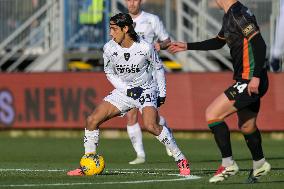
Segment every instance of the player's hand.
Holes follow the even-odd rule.
[[[142,94],[144,89],[140,87],[132,87],[134,88],[127,89],[127,96],[133,98],[135,100],[139,99],[141,95]]]
[[[179,52],[188,50],[187,49],[187,43],[183,42],[171,42],[169,48],[168,46],[168,51],[173,54]]]
[[[258,88],[260,83],[260,78],[256,77],[252,77],[252,79],[250,81],[248,85],[248,93],[250,97],[252,94],[252,93],[257,94],[259,94]]]
[[[157,102],[157,107],[159,107],[165,103],[166,97],[158,97]]]

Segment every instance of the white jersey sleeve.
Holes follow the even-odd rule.
[[[104,71],[106,74],[107,78],[115,88],[119,90],[121,92],[125,94],[126,94],[127,88],[127,83],[122,81],[122,79],[117,75],[114,67],[113,62],[111,58],[111,52],[109,51],[108,44],[110,43],[107,43],[104,47],[103,60],[104,58]]]
[[[165,97],[166,95],[166,82],[164,68],[162,63],[160,59],[156,50],[151,46],[149,53],[147,54],[147,58],[149,62],[150,62],[153,67],[153,72],[155,72],[156,79],[158,87],[159,95],[161,97]]]
[[[162,22],[159,18],[158,16],[153,16],[153,27],[155,34],[156,35],[158,40],[161,41],[163,41],[169,38],[169,35],[166,30]]]

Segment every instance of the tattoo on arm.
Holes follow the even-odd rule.
[[[171,42],[170,38],[167,39],[163,41],[159,42],[161,50],[166,50],[168,47],[170,42]]]

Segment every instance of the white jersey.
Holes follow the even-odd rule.
[[[275,40],[274,45],[272,47],[272,56],[276,58],[281,58],[279,57],[284,56],[284,37],[283,33],[284,27],[284,0],[281,0],[280,3],[280,14],[278,18],[278,21],[276,29]]]
[[[161,96],[166,96],[166,86],[165,82],[164,69],[162,64],[157,54],[152,45],[143,40],[139,42],[134,42],[130,48],[124,48],[122,47],[114,41],[110,40],[109,42],[105,44],[104,49],[103,58],[104,56],[104,70],[106,74],[108,79],[114,87],[124,94],[126,94],[127,89],[139,86],[143,88],[152,87],[158,84],[158,88]],[[156,69],[157,77],[157,84],[153,80],[152,71]]]
[[[153,44],[155,42],[158,40],[163,41],[169,38],[169,34],[166,31],[161,21],[158,16],[142,11],[140,15],[137,17],[133,19],[134,25],[135,26],[134,28],[137,34],[149,43]]]

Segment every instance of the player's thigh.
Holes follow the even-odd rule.
[[[106,101],[103,101],[102,103],[97,106],[97,107],[88,118],[87,121],[88,125],[93,125],[89,127],[92,127],[98,126],[102,123],[116,116],[120,115],[120,111],[117,107]]]
[[[126,116],[127,114],[127,124],[130,125],[135,125],[133,124],[137,123],[138,119],[138,109],[136,108],[131,109],[129,112],[127,112]]]
[[[143,108],[142,111],[142,116],[144,124],[157,124],[158,116],[158,112],[156,108],[152,106],[147,106]]]
[[[229,100],[225,94],[223,93],[218,96],[218,97],[214,99],[212,103],[207,107],[206,112],[206,120],[209,121],[217,119],[223,119],[233,113],[237,111],[237,110],[234,106],[234,102]]]
[[[142,115],[144,126],[147,130],[148,131],[153,134],[157,136],[161,133],[162,129],[162,127],[161,126],[157,124],[158,114],[157,109],[155,107],[151,106],[147,106],[142,109]]]

